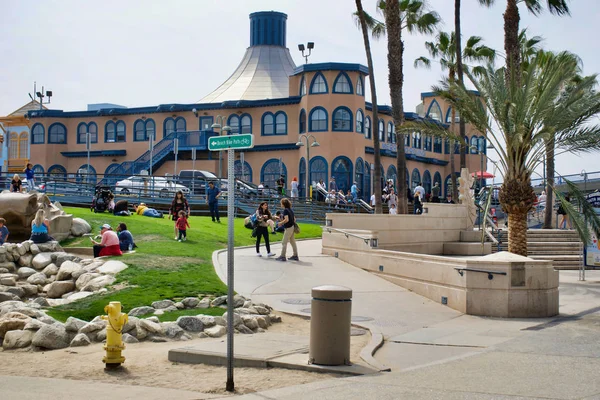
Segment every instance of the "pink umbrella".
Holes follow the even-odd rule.
[[[478,178],[479,179],[481,178],[486,179],[490,179],[495,177],[494,175],[486,171],[478,171],[471,174],[471,175]]]

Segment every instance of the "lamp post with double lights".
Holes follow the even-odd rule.
[[[312,49],[314,49],[314,42],[307,42],[306,48],[304,44],[298,44],[298,49],[301,53],[303,58],[304,56],[306,65],[308,62],[308,58],[311,54],[312,53]],[[308,51],[305,55],[305,51],[307,49]]]
[[[316,147],[320,146],[320,145],[314,135],[310,134],[303,134],[299,136],[299,140],[295,145],[300,147],[305,146],[304,140],[306,143],[306,188],[305,186],[306,193],[305,197],[308,198],[310,197],[310,172],[309,168],[310,164],[310,147]],[[310,142],[312,139],[312,143]]]
[[[226,117],[219,115],[215,118],[215,123],[213,123],[211,127],[213,130],[218,129],[219,131],[219,136],[221,136],[225,131],[227,135],[231,130],[231,128],[227,125],[226,121]],[[220,180],[222,177],[222,151],[219,151],[219,174],[218,176]]]

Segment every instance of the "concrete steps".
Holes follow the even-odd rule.
[[[534,259],[543,260],[552,260],[553,264],[556,269],[579,269],[581,265],[583,255],[581,242],[576,232],[571,230],[552,230],[532,229],[527,232],[528,250],[528,256]],[[501,231],[497,238],[501,241],[500,246],[492,246],[492,252],[503,251],[507,251],[508,245],[508,231]]]

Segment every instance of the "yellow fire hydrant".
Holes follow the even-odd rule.
[[[126,359],[121,354],[121,352],[125,347],[122,341],[122,332],[123,326],[128,322],[128,315],[121,313],[121,302],[110,302],[103,310],[108,314],[101,317],[108,322],[106,328],[106,343],[104,347],[106,354],[102,360],[105,364],[105,369],[115,368],[119,367]]]

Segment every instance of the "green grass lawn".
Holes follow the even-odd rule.
[[[94,214],[87,208],[64,207],[66,212],[87,220],[92,227],[92,233],[97,234],[102,223],[110,223],[114,230],[119,222],[126,223],[138,246],[135,253],[116,258],[128,264],[129,268],[117,275],[117,280],[108,293],[94,296],[63,306],[53,308],[48,314],[63,321],[70,316],[88,320],[104,313],[103,307],[111,301],[121,301],[124,313],[135,307],[148,306],[154,301],[164,299],[175,300],[190,296],[207,295],[219,296],[226,294],[227,289],[215,273],[211,260],[213,251],[227,247],[227,221],[224,217],[221,224],[213,223],[209,217],[194,217],[189,218],[188,241],[180,243],[174,240],[174,222],[167,218],[159,219],[135,215],[128,217],[116,217],[107,213]],[[255,241],[250,235],[251,231],[245,228],[242,219],[235,219],[235,246],[253,245]],[[296,238],[312,238],[321,236],[321,226],[314,224],[300,224],[301,232]],[[92,247],[91,241],[86,237],[67,240],[62,243],[63,247]],[[221,315],[224,309],[194,310],[193,312],[214,315]],[[185,311],[178,311],[163,315],[161,320],[175,319]],[[271,241],[281,241],[282,233],[270,237]]]

